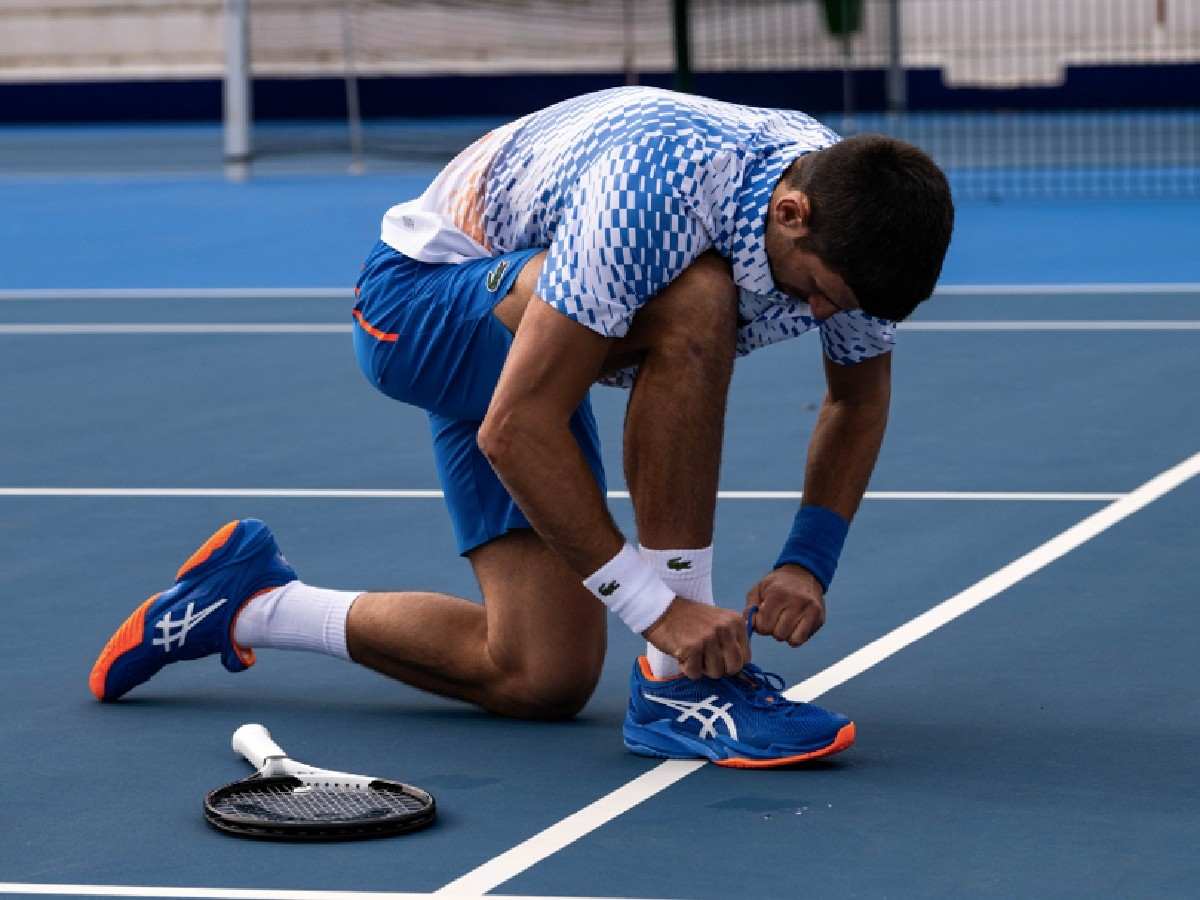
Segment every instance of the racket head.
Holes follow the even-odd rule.
[[[382,779],[372,779],[366,786],[340,784],[333,778],[315,778],[256,775],[211,791],[204,799],[205,820],[216,829],[239,837],[281,841],[325,841],[356,840],[397,835],[418,830],[432,824],[436,817],[436,802],[428,792],[408,784]]]

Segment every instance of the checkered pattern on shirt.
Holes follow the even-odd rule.
[[[650,88],[634,87],[597,92],[558,104],[509,125],[487,170],[483,201],[484,244],[494,253],[539,246],[549,248],[537,294],[568,316],[611,338],[625,335],[637,310],[710,247],[730,261],[740,296],[739,355],[818,327],[807,306],[775,289],[765,248],[766,209],[771,193],[785,168],[798,156],[836,143],[838,136],[812,118],[797,112],[740,106]],[[894,325],[858,312],[839,314],[821,325],[825,354],[837,363],[851,364],[889,351],[894,340]],[[629,385],[631,372],[609,381]]]

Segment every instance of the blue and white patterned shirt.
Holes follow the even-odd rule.
[[[490,132],[449,163],[420,198],[391,208],[383,219],[382,240],[403,254],[426,262],[453,263],[535,247],[549,251],[535,293],[564,314],[608,337],[624,337],[637,311],[710,247],[730,262],[739,294],[738,355],[819,328],[826,357],[845,366],[889,352],[894,342],[895,324],[857,311],[843,312],[818,323],[806,303],[775,289],[765,247],[766,206],[779,177],[795,158],[838,142],[838,135],[800,112],[741,106],[647,87],[624,87],[597,92],[559,103]],[[632,383],[632,370],[605,380],[626,387]]]

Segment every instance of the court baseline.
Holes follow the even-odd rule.
[[[22,883],[0,883],[0,895],[63,896],[129,897],[146,898],[193,898],[197,900],[423,900],[436,896],[428,893],[315,890],[259,889],[236,889],[188,887]],[[533,896],[513,896],[504,900],[629,900],[629,898],[594,898],[541,895]],[[439,898],[478,900],[474,895],[456,894],[438,894]]]
[[[0,301],[95,300],[258,300],[317,299],[341,301],[353,298],[353,289],[341,286],[324,287],[235,287],[213,288],[47,288],[0,290]],[[1130,293],[1155,294],[1200,294],[1200,282],[1083,282],[1079,283],[948,284],[937,286],[933,296],[993,296],[1050,295],[1118,295]]]
[[[334,323],[280,323],[20,323],[0,325],[0,335],[12,336],[211,335],[239,335],[350,334],[354,325]],[[998,320],[976,321],[936,320],[900,323],[899,330],[917,332],[1095,332],[1200,331],[1200,320],[1188,319],[1158,320]]]
[[[440,489],[300,489],[278,488],[125,488],[49,487],[0,487],[0,497],[194,498],[331,499],[441,499],[444,495]],[[863,498],[869,500],[948,501],[994,501],[1103,502],[1121,499],[1125,492],[1048,492],[930,491],[868,491]],[[801,500],[803,495],[798,491],[747,491],[726,490],[718,492],[718,500]],[[631,499],[628,491],[611,490],[606,493],[609,499]]]

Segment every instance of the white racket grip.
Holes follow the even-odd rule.
[[[241,755],[256,769],[262,769],[268,760],[286,757],[285,751],[274,742],[266,728],[262,724],[248,723],[240,726],[234,733],[231,741],[232,749]]]

